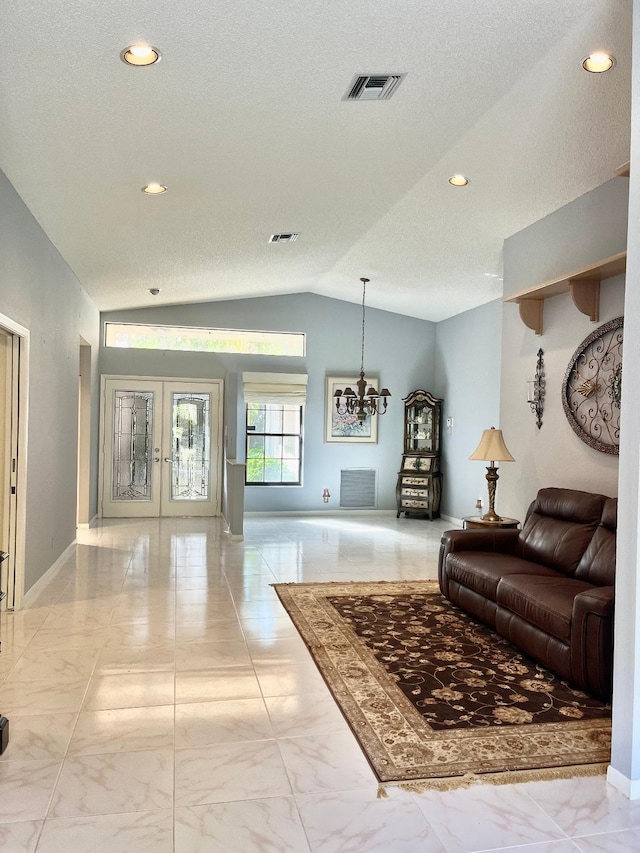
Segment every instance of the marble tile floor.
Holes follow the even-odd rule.
[[[604,777],[414,794],[390,787],[379,800],[377,783],[357,744],[270,585],[275,582],[434,578],[442,522],[379,516],[257,517],[246,520],[244,542],[230,542],[219,519],[110,520],[78,533],[77,544],[34,603],[19,613],[3,615],[0,667],[0,711],[10,719],[11,744],[0,759],[0,850],[4,853],[121,853],[269,853],[330,853],[467,853],[499,850],[503,853],[618,853],[640,850],[640,802],[630,802],[606,784]]]

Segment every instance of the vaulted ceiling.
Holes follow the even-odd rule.
[[[437,321],[501,296],[502,240],[612,177],[629,152],[631,29],[631,0],[454,0],[450,2],[345,0],[134,0],[20,0],[0,0],[0,166],[99,308],[105,310],[308,291],[357,302],[361,299],[360,276],[368,276],[367,305]],[[407,73],[391,100],[344,101],[344,96],[355,74]],[[156,65],[134,69],[119,59],[121,49],[140,41],[155,45],[163,58]],[[595,49],[608,50],[618,62],[607,74],[589,74],[580,62]],[[164,195],[146,196],[140,189],[152,180],[169,187]],[[300,231],[296,242],[269,244],[270,234]],[[455,172],[469,176],[469,186],[453,188],[447,180]]]

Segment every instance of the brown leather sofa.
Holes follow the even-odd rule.
[[[546,488],[541,490],[530,506],[522,530],[452,530],[443,534],[439,560],[439,580],[441,591],[450,601],[488,625],[522,651],[574,685],[607,700],[611,693],[617,500],[602,495],[567,489]]]

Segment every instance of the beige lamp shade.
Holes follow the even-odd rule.
[[[479,445],[469,458],[471,460],[495,462],[493,461],[516,461],[505,445],[503,438],[502,431],[493,427],[490,429],[484,430]]]

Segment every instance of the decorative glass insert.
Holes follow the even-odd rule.
[[[256,403],[248,403],[247,408],[246,468],[246,485],[301,485],[302,436],[302,406],[296,405]]]
[[[105,327],[105,347],[163,350],[207,352],[219,352],[281,356],[305,356],[306,338],[304,333],[275,332],[208,328],[204,327],[186,327],[140,324],[114,323],[106,322]]]
[[[153,392],[116,391],[114,393],[114,423],[112,497],[113,501],[151,501],[152,477],[151,448],[153,424]]]
[[[174,501],[195,501],[208,500],[210,491],[210,395],[206,393],[181,393],[173,392],[172,397],[172,465],[170,499]]]

